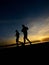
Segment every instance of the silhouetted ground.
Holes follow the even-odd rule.
[[[36,50],[37,50],[41,51],[38,49],[44,49],[42,48],[47,49],[49,48],[49,42],[45,42],[43,43],[36,44],[28,45],[24,46],[24,45],[17,47],[5,48],[1,48],[0,46],[0,54],[4,55],[8,54],[8,55],[12,54],[16,54],[15,55],[19,53],[20,55],[22,51],[23,54],[26,50],[28,52],[32,51],[32,52]]]

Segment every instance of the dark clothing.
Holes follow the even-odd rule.
[[[23,24],[23,28],[22,31],[24,35],[24,43],[25,43],[27,39],[29,42],[30,43],[29,39],[27,38],[28,34],[27,29],[28,31],[28,27],[25,27]]]
[[[19,32],[16,32],[16,39],[19,38]]]
[[[24,35],[24,38],[27,38],[27,33],[28,27],[23,27],[22,31]]]
[[[16,31],[16,42],[18,46],[19,38],[19,33],[20,32]]]

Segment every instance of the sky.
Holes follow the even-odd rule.
[[[17,0],[19,1],[15,0],[1,0],[0,3],[0,45],[9,44],[15,43],[15,31],[17,28],[20,33],[20,38],[21,42],[23,38],[23,33],[21,32],[22,26],[23,23],[25,25],[29,28],[28,33],[28,37],[31,41],[38,40],[42,40],[44,38],[45,39],[49,39],[49,0]]]

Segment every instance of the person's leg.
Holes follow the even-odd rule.
[[[17,47],[18,45],[18,39],[17,37],[16,41]]]
[[[25,36],[24,38],[24,45],[25,43]]]
[[[31,44],[30,40],[27,38],[26,38],[28,42],[29,40],[30,45]]]

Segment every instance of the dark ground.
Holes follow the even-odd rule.
[[[41,49],[43,52],[43,48],[46,52],[46,49],[49,49],[49,42],[45,42],[45,43],[36,44],[32,45],[23,46],[10,48],[4,48],[0,49],[0,54],[3,55],[14,55],[12,54],[17,55],[17,54],[21,55],[21,51],[24,55],[25,52],[29,53],[27,52],[31,53],[30,52],[32,53],[33,51],[33,53],[37,51],[41,52]]]

